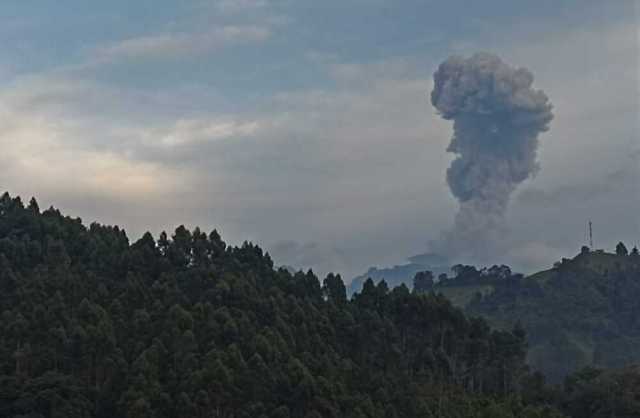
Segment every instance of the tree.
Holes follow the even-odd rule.
[[[328,301],[332,301],[337,304],[342,304],[346,303],[347,299],[346,292],[346,288],[342,280],[340,275],[335,275],[331,273],[326,276],[323,282],[323,292]]]
[[[93,223],[88,227],[53,208],[40,212],[34,199],[26,209],[19,199],[6,194],[0,197],[0,416],[109,418],[140,417],[170,418],[239,417],[368,417],[385,418],[433,416],[435,410],[443,418],[480,416],[488,404],[496,403],[517,417],[518,412],[507,399],[516,394],[518,380],[524,369],[524,337],[520,330],[494,332],[480,319],[470,320],[441,294],[413,295],[404,284],[391,290],[383,279],[377,285],[369,278],[359,293],[349,300],[342,277],[330,273],[321,283],[312,271],[293,275],[284,269],[276,269],[268,254],[252,243],[228,247],[215,231],[209,234],[179,226],[171,237],[164,232],[156,240],[149,232],[132,244],[122,229]],[[435,280],[431,271],[415,275],[416,292],[432,289]],[[481,272],[470,266],[460,266],[460,277],[479,278]],[[493,270],[497,277],[511,271],[501,265]]]
[[[32,197],[29,203],[28,208],[30,210],[35,214],[39,214],[40,213],[40,209],[36,199],[33,197]]]
[[[417,293],[422,293],[431,291],[434,285],[434,274],[430,271],[422,271],[415,274],[413,281],[413,291]]]
[[[619,242],[616,246],[616,254],[620,256],[624,256],[628,255],[628,251],[625,245],[621,242]]]

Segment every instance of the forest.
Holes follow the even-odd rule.
[[[178,227],[171,235],[162,232],[156,239],[149,233],[132,243],[121,228],[94,223],[87,225],[52,208],[42,211],[34,198],[28,204],[5,193],[0,199],[0,417],[158,417],[247,417],[284,418],[341,417],[356,418],[431,417],[524,418],[547,417],[637,417],[640,412],[640,375],[637,368],[605,369],[589,367],[574,371],[561,384],[549,385],[541,373],[527,366],[529,337],[519,321],[509,328],[492,328],[485,319],[464,312],[442,294],[435,293],[427,275],[421,276],[423,288],[412,290],[403,285],[390,289],[385,282],[365,281],[362,289],[349,299],[342,278],[335,273],[319,279],[312,271],[292,273],[276,266],[267,252],[247,241],[238,247],[227,245],[218,233]],[[480,295],[472,311],[486,311]],[[507,298],[507,286],[493,297]],[[635,316],[621,317],[620,321],[634,321]]]
[[[630,252],[623,243],[619,243],[613,253],[583,247],[578,255],[571,259],[563,258],[550,269],[528,276],[511,272],[508,266],[497,266],[481,269],[466,265],[454,265],[452,277],[445,276],[434,282],[433,273],[424,270],[414,277],[414,287],[419,291],[443,294],[469,315],[483,317],[494,327],[508,329],[518,324],[526,330],[529,348],[527,363],[544,374],[549,382],[560,383],[570,374],[584,367],[617,368],[640,363],[640,254],[635,246]]]

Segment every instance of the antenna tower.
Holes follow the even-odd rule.
[[[590,221],[588,222],[589,242],[590,248],[593,249],[593,239],[592,226],[592,222]]]

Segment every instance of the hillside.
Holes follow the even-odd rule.
[[[322,282],[310,272],[293,274],[284,269],[276,270],[270,256],[248,242],[239,247],[228,246],[215,230],[209,234],[179,226],[170,238],[163,232],[156,241],[149,233],[132,244],[122,229],[93,223],[88,227],[52,208],[41,212],[35,199],[27,205],[5,193],[0,202],[0,417],[126,417],[309,418],[330,417],[377,418],[410,417],[560,417],[531,376],[525,367],[526,343],[523,330],[495,331],[480,319],[468,318],[442,296],[411,294],[405,286],[390,290],[385,283],[365,282],[362,291],[349,300],[340,276],[328,275]]]
[[[566,395],[565,406],[572,416],[586,416],[602,418],[616,417],[621,418],[634,418],[639,416],[640,406],[640,366],[629,366],[624,368],[611,370],[603,370],[591,368],[584,369],[568,378],[565,384]]]
[[[469,267],[470,273],[463,277],[458,277],[436,284],[433,290],[450,298],[454,304],[465,309],[468,314],[484,316],[492,325],[509,329],[519,322],[529,335],[529,348],[528,361],[535,369],[540,370],[552,381],[558,382],[568,374],[584,366],[607,367],[619,367],[640,362],[640,257],[636,252],[615,254],[584,249],[582,253],[572,259],[565,259],[551,269],[525,277],[515,275],[499,278]]]

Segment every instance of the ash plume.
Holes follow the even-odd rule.
[[[505,63],[497,56],[486,53],[479,53],[467,58],[452,56],[442,63],[434,74],[434,87],[431,93],[431,102],[443,119],[453,120],[453,136],[447,150],[456,156],[447,171],[447,181],[453,195],[459,202],[459,208],[452,228],[444,233],[440,240],[431,243],[434,251],[452,256],[485,257],[499,242],[505,228],[505,215],[511,195],[518,185],[536,173],[539,167],[537,161],[538,136],[547,129],[553,117],[551,103],[544,92],[533,88],[533,75],[526,69],[513,67]]]

